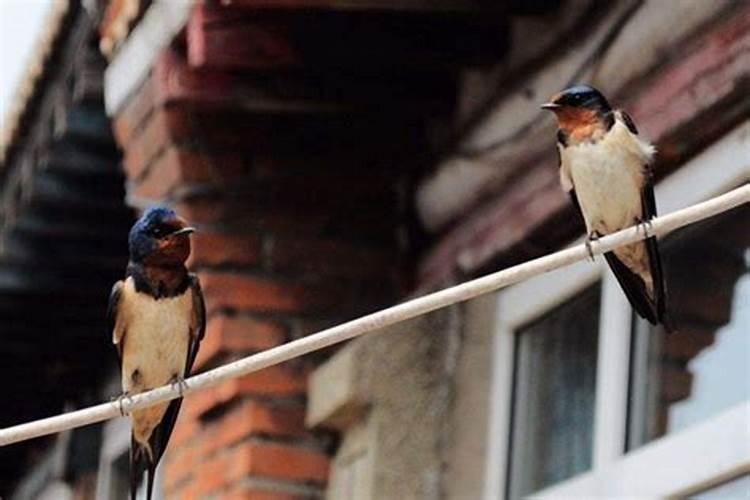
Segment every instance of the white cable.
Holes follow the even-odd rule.
[[[456,303],[462,302],[587,258],[588,252],[584,243],[427,295],[373,313],[247,357],[187,379],[182,391],[185,395],[214,386],[229,379],[242,376],[329,346],[430,312]],[[110,402],[0,430],[0,446],[6,445],[106,420],[119,416],[121,408],[128,413],[179,397],[180,388],[176,386],[165,386],[116,402]],[[664,235],[678,228],[719,214],[750,201],[750,184],[746,184],[725,194],[652,220],[649,226],[632,227],[600,238],[591,245],[594,255],[607,252],[617,247],[635,242],[651,235]]]

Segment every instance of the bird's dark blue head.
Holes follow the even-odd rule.
[[[596,89],[588,85],[583,84],[579,84],[566,89],[553,96],[550,101],[542,106],[542,108],[555,111],[567,108],[587,109],[603,113],[611,112],[611,108],[605,97]]]
[[[594,142],[600,139],[614,125],[614,116],[611,108],[605,97],[596,89],[587,85],[576,85],[566,89],[552,97],[550,101],[541,107],[554,112],[558,123],[558,143],[563,146]]]
[[[158,206],[147,209],[133,226],[129,234],[129,242],[130,260],[135,263],[140,263],[160,265],[174,265],[183,263],[187,258],[190,252],[190,245],[189,234],[195,230],[189,226],[170,208]]]

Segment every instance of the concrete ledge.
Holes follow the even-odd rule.
[[[358,388],[357,360],[358,354],[357,344],[349,344],[330,359],[314,371],[309,380],[306,425],[310,427],[323,427],[344,430],[362,417],[365,413],[367,404]]]

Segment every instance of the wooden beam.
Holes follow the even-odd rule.
[[[409,11],[386,12],[309,10],[255,11],[217,7],[203,4],[196,7],[192,13],[187,28],[188,63],[195,68],[264,70],[310,67],[319,72],[334,70],[340,74],[381,74],[385,71],[400,69],[399,78],[428,70],[454,70],[469,65],[499,60],[508,48],[508,22],[505,13],[441,12],[416,13]]]

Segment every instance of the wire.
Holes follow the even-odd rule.
[[[376,312],[244,358],[187,379],[181,388],[176,385],[165,386],[118,401],[106,403],[0,430],[0,447],[6,445],[110,419],[121,415],[121,410],[128,413],[214,386],[230,379],[246,375],[315,351],[419,316],[456,303],[462,302],[587,258],[589,254],[585,244],[580,244],[434,293],[432,293]],[[719,214],[750,201],[750,184],[745,184],[722,195],[652,220],[649,224],[631,227],[591,242],[592,253],[597,255],[654,235],[662,236],[678,228]]]

